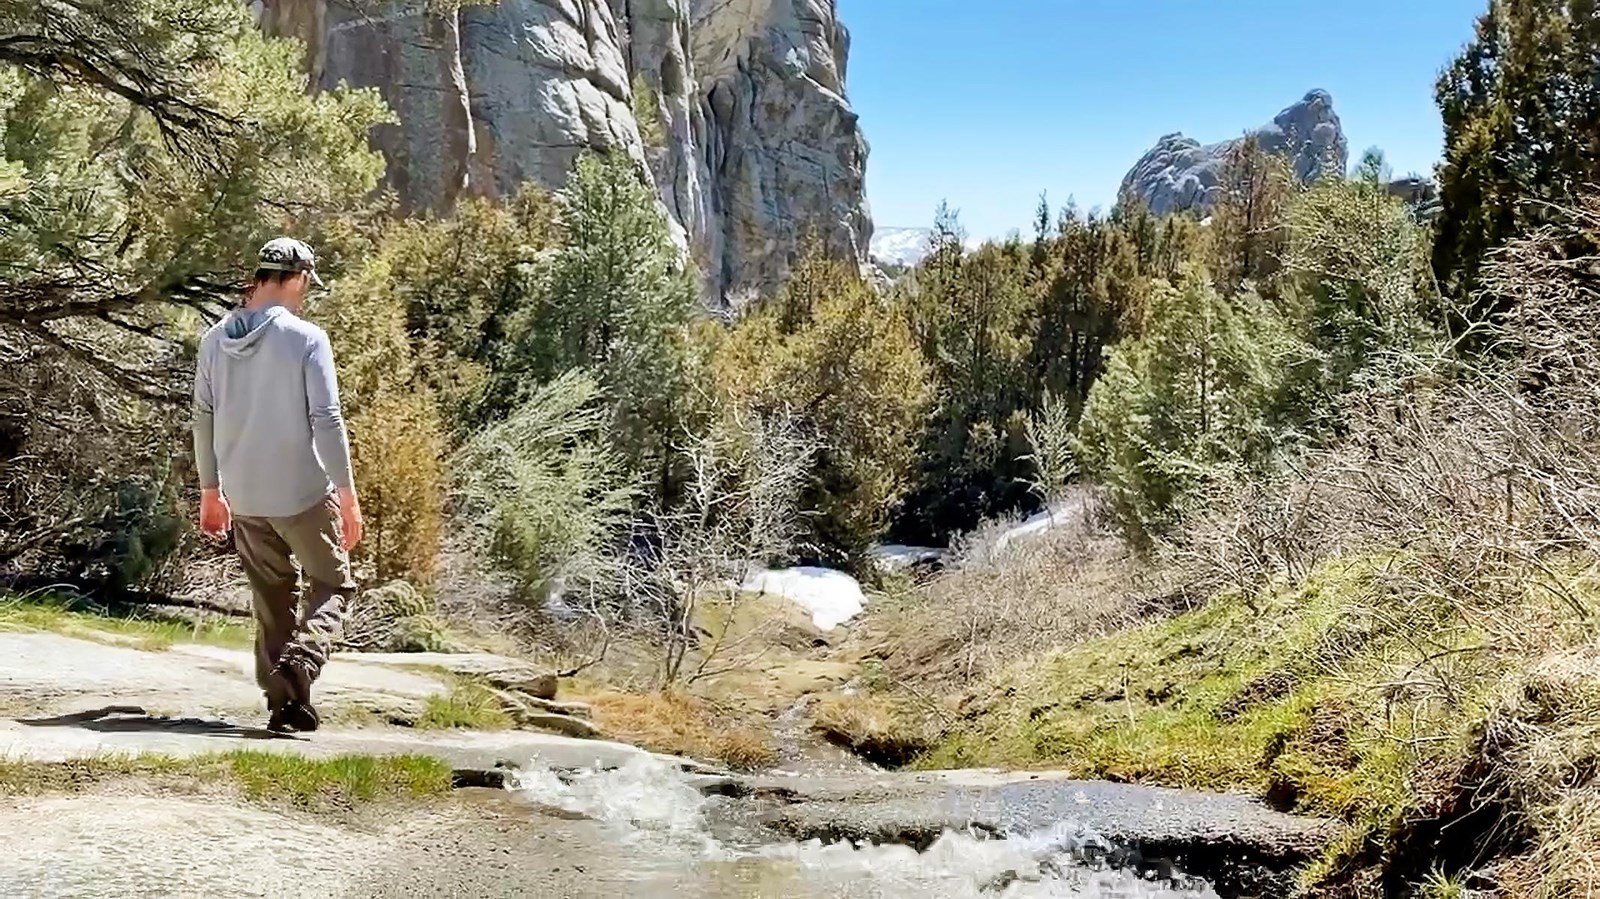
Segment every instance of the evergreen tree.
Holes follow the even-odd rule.
[[[1374,146],[1368,148],[1350,172],[1350,180],[1384,187],[1392,178],[1392,173],[1383,152],[1380,148]]]
[[[1377,165],[1364,165],[1356,180],[1320,182],[1295,199],[1287,214],[1289,241],[1286,259],[1296,330],[1312,352],[1287,367],[1300,382],[1296,388],[1311,391],[1282,410],[1286,425],[1321,437],[1338,427],[1338,396],[1370,383],[1384,363],[1394,364],[1401,355],[1421,350],[1437,336],[1430,322],[1438,310],[1428,263],[1428,231],[1416,222],[1402,201],[1388,194]]]
[[[951,530],[972,527],[980,517],[1010,507],[1027,492],[1017,479],[1017,457],[1023,454],[1020,411],[1027,396],[1027,324],[1030,318],[1033,252],[1018,239],[1004,244],[989,243],[969,253],[962,248],[966,237],[955,214],[942,204],[934,226],[933,251],[906,287],[905,302],[911,328],[932,374],[936,410],[921,454],[923,465],[918,492],[908,504],[918,520],[901,522],[920,539],[932,539]]]
[[[1105,375],[1094,384],[1080,424],[1077,455],[1088,473],[1109,488],[1114,506],[1133,537],[1147,541],[1177,520],[1202,486],[1231,470],[1261,464],[1277,445],[1270,415],[1280,391],[1278,364],[1287,336],[1283,324],[1261,299],[1246,293],[1232,300],[1223,297],[1194,271],[1175,286],[1160,281],[1154,286],[1149,328],[1142,337],[1121,343],[1111,352]]]
[[[1549,219],[1553,204],[1570,203],[1584,186],[1600,182],[1600,18],[1593,0],[1493,0],[1477,22],[1473,38],[1437,81],[1436,98],[1445,126],[1445,158],[1439,169],[1441,207],[1432,259],[1435,275],[1449,294],[1474,301],[1471,312],[1476,318],[1504,310],[1502,298],[1476,296],[1486,254]]]
[[[1271,280],[1279,268],[1284,239],[1282,223],[1284,207],[1292,193],[1293,177],[1284,158],[1263,150],[1256,136],[1251,135],[1236,143],[1229,149],[1222,165],[1218,194],[1207,233],[1210,247],[1209,266],[1220,290],[1229,297],[1251,287],[1265,294],[1272,294]]]
[[[0,569],[14,564],[47,577],[120,588],[139,585],[160,572],[162,555],[178,547],[184,519],[179,490],[194,482],[177,466],[195,340],[205,320],[235,301],[256,251],[269,235],[290,231],[320,243],[322,225],[362,203],[379,182],[383,160],[367,146],[368,131],[388,116],[375,92],[341,90],[313,95],[299,66],[303,47],[261,35],[244,4],[227,0],[0,0],[0,484]],[[339,273],[332,258],[324,274]]]
[[[551,255],[560,242],[554,204],[544,191],[527,185],[518,195],[498,203],[474,198],[461,203],[449,219],[392,222],[360,257],[360,268],[333,287],[331,301],[317,310],[341,336],[341,358],[360,358],[380,330],[364,327],[363,317],[387,313],[390,305],[398,306],[402,329],[418,356],[414,367],[389,359],[340,373],[356,396],[394,382],[398,372],[409,372],[439,395],[451,430],[460,438],[505,416],[541,381],[564,368],[547,347],[532,348],[524,333],[531,326],[548,294]]]
[[[928,371],[901,308],[877,295],[852,265],[813,254],[799,263],[778,299],[741,319],[716,351],[714,381],[735,407],[774,420],[793,417],[815,437],[819,448],[810,465],[802,500],[817,555],[862,551],[879,535],[912,483],[931,394]]]
[[[366,146],[368,130],[387,116],[374,93],[342,91],[311,96],[298,65],[299,45],[262,37],[243,5],[226,0],[125,0],[121,2],[0,1],[0,280],[0,340],[42,342],[123,389],[154,399],[182,399],[187,388],[168,381],[158,365],[132,366],[137,357],[108,352],[58,329],[66,322],[85,318],[146,340],[148,328],[121,319],[160,306],[200,307],[233,299],[233,287],[265,235],[352,207],[377,184],[383,161]]]
[[[552,374],[579,367],[592,371],[614,410],[612,434],[618,448],[638,472],[652,474],[663,497],[671,493],[671,446],[681,433],[690,400],[688,329],[698,303],[693,281],[673,243],[652,189],[627,155],[614,151],[604,156],[587,155],[580,159],[567,186],[558,195],[563,242],[551,262],[549,299],[522,331],[522,341],[539,357],[549,358]]]
[[[1036,410],[1046,395],[1065,397],[1069,409],[1079,410],[1103,362],[1104,348],[1119,339],[1140,287],[1135,245],[1115,222],[1093,215],[1085,217],[1064,211],[1050,253],[1051,265],[1034,307],[1029,327],[1031,342],[1027,364],[1031,377],[1025,407]]]

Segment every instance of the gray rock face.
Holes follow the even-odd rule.
[[[1134,166],[1121,183],[1120,197],[1140,200],[1158,215],[1189,212],[1205,215],[1214,203],[1224,158],[1244,137],[1207,145],[1178,133],[1165,135]],[[1270,123],[1250,132],[1266,151],[1286,157],[1300,182],[1311,182],[1325,173],[1342,174],[1348,161],[1348,145],[1330,95],[1326,91],[1312,90],[1296,103],[1284,109]]]
[[[796,253],[811,239],[832,255],[866,261],[872,226],[863,191],[868,149],[845,95],[849,36],[835,15],[834,0],[692,0],[694,58],[707,120],[706,152],[725,242],[721,260],[722,278],[736,304],[752,289],[770,289],[785,275]]]
[[[316,0],[256,0],[251,6],[268,31],[296,36],[306,43],[312,83],[327,89],[344,82],[357,87],[380,86],[386,99],[403,124],[379,127],[372,140],[387,158],[389,180],[409,209],[446,209],[472,185],[478,146],[471,97],[463,68],[460,21],[455,17],[428,17],[400,10],[376,16],[360,15],[343,4]]]
[[[777,286],[809,240],[835,255],[865,262],[872,228],[863,193],[867,149],[844,89],[849,39],[830,0],[500,0],[440,16],[426,13],[424,0],[400,0],[360,14],[333,0],[255,0],[253,6],[264,27],[306,41],[314,83],[326,90],[342,82],[379,88],[402,122],[373,136],[389,162],[389,180],[407,211],[446,211],[463,196],[504,196],[527,180],[558,189],[582,151],[621,148],[651,175],[681,244],[704,273],[707,299],[736,303]]]

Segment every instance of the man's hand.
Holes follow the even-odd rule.
[[[231,507],[218,488],[202,489],[199,516],[199,523],[202,533],[210,537],[217,538],[225,537],[231,525]]]
[[[338,492],[338,501],[340,517],[342,547],[347,551],[352,549],[362,540],[364,525],[361,510],[354,490],[341,488]]]

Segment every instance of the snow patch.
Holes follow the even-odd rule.
[[[869,246],[869,256],[880,264],[889,264],[906,267],[916,267],[931,253],[933,231],[929,228],[884,227],[875,230]],[[970,252],[981,248],[987,240],[981,236],[968,234],[964,243],[965,250]]]
[[[930,252],[931,229],[925,228],[900,228],[886,227],[876,229],[871,240],[869,252],[872,258],[881,262],[910,267],[919,264]]]
[[[1029,517],[1019,524],[1006,530],[999,535],[994,544],[996,549],[1003,549],[1012,542],[1034,538],[1049,530],[1080,521],[1085,513],[1081,503],[1061,503]]]
[[[859,615],[864,609],[865,597],[857,580],[844,572],[813,566],[802,566],[793,568],[774,570],[757,568],[745,581],[741,588],[753,593],[777,596],[787,599],[809,612],[818,630],[829,631]]]

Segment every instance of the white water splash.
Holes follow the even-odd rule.
[[[1099,897],[1103,899],[1216,899],[1216,894],[1203,885],[1181,886],[1144,880],[1132,872],[1107,870],[1081,864],[1075,851],[1086,843],[1077,826],[1063,824],[1046,831],[1001,840],[948,831],[923,852],[901,845],[865,845],[806,843],[769,847],[760,851],[763,857],[793,861],[810,884],[827,887],[827,895],[851,895],[852,885],[865,894],[923,899],[937,897],[997,896],[1018,899],[1050,897]]]
[[[536,767],[518,771],[508,784],[508,788],[525,794],[541,805],[553,807],[605,824],[623,839],[703,852],[718,851],[718,843],[710,836],[704,812],[706,800],[675,766],[641,753],[637,759],[616,769],[580,771],[563,777],[548,769]]]
[[[594,820],[614,837],[633,846],[644,879],[647,871],[677,870],[676,886],[695,885],[707,895],[727,895],[730,884],[749,897],[915,899],[1094,897],[1098,899],[1217,899],[1217,894],[1203,884],[1180,885],[1150,881],[1126,871],[1103,870],[1081,862],[1079,851],[1096,841],[1068,822],[1034,834],[998,839],[948,831],[923,852],[901,845],[789,842],[752,847],[734,846],[715,839],[708,826],[705,800],[677,769],[659,760],[643,757],[621,768],[562,777],[538,767],[519,773],[512,786],[537,803]]]

